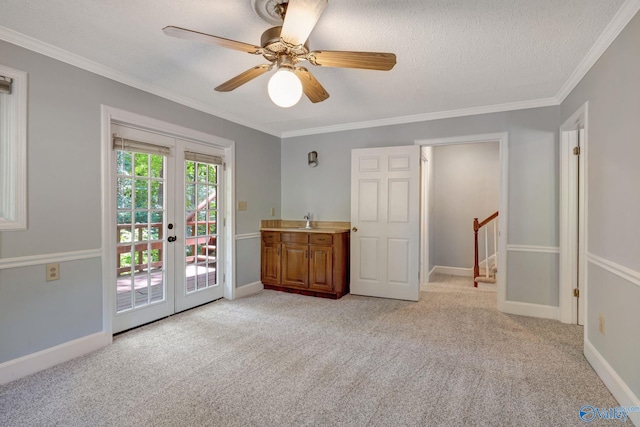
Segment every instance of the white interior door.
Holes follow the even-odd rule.
[[[419,271],[420,218],[419,214],[420,200],[420,146],[390,147],[352,150],[351,187],[351,266],[350,289],[351,294],[418,301],[420,292]]]
[[[583,149],[584,135],[584,129],[576,129],[567,132],[563,137],[563,142],[566,137],[566,144],[563,143],[562,160],[562,172],[564,186],[561,186],[561,199],[566,212],[560,215],[566,215],[565,221],[561,226],[562,234],[561,246],[564,257],[561,263],[561,273],[560,278],[562,284],[565,280],[570,284],[570,288],[562,290],[567,293],[571,290],[571,317],[566,320],[583,326],[585,311],[584,307],[585,251],[585,238],[586,234],[585,223],[585,169],[584,152],[579,152]],[[579,155],[575,154],[577,148]],[[566,223],[566,228],[562,226]]]
[[[136,128],[112,124],[112,130],[119,137],[114,139],[112,166],[115,170],[113,187],[116,203],[115,234],[112,248],[116,261],[113,273],[115,293],[113,332],[120,332],[223,297],[224,292],[221,268],[224,243],[219,224],[224,222],[222,211],[224,181],[222,149],[186,141]]]
[[[584,284],[586,271],[585,266],[586,231],[585,224],[585,198],[586,194],[585,187],[585,153],[582,153],[577,159],[577,196],[578,200],[577,205],[577,209],[578,213],[577,218],[578,223],[577,230],[577,285],[580,295],[577,299],[577,323],[584,326],[585,316],[585,297],[584,299],[585,288]],[[585,131],[584,128],[577,130],[577,145],[581,151],[584,147]]]

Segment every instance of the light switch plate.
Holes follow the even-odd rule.
[[[271,216],[274,217],[275,215],[275,208],[271,208]]]
[[[245,201],[238,201],[238,211],[246,211],[247,209],[247,202]]]

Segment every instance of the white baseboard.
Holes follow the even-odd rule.
[[[505,301],[501,306],[501,311],[508,314],[512,314],[532,317],[552,319],[555,320],[559,320],[559,313],[560,315],[559,307],[519,302],[511,301]]]
[[[103,332],[99,332],[34,353],[15,359],[0,364],[0,385],[4,384],[51,367],[97,350],[108,345],[112,342],[112,336]]]
[[[608,363],[604,357],[602,356],[588,339],[585,339],[584,346],[584,355],[603,382],[622,407],[640,407],[640,398],[636,396],[622,379]],[[633,422],[635,426],[640,426],[640,412],[628,413],[629,418]]]
[[[236,288],[235,298],[240,298],[260,292],[264,289],[264,285],[259,281],[244,285],[240,287]]]
[[[436,266],[431,270],[430,275],[435,273],[451,275],[469,277],[473,277],[473,269],[471,268],[452,267],[442,266]]]

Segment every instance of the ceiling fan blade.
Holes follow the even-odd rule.
[[[174,26],[168,26],[163,29],[164,34],[170,36],[183,39],[206,43],[253,54],[262,54],[262,48],[258,46],[253,45],[228,39],[203,33]]]
[[[304,94],[309,98],[311,102],[315,103],[323,101],[329,98],[329,94],[313,75],[304,67],[295,67],[294,72],[298,77],[302,84]]]
[[[313,51],[308,54],[308,59],[312,64],[320,66],[336,67],[353,68],[375,70],[382,70],[386,71],[392,69],[396,63],[396,55],[392,53],[366,52],[334,51]]]
[[[281,38],[286,42],[292,45],[301,45],[305,43],[325,8],[329,0],[289,0],[286,11],[284,22],[282,27]]]
[[[215,91],[222,92],[228,92],[233,90],[257,77],[271,70],[273,66],[272,64],[262,64],[254,67],[240,74],[215,88]]]

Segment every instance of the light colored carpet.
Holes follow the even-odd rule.
[[[605,407],[619,406],[582,356],[582,328],[553,321],[506,315],[497,312],[495,290],[474,288],[465,280],[446,278],[425,288],[418,303],[346,295],[338,301],[267,291],[235,301],[219,301],[115,337],[114,344],[97,352],[0,387],[0,426],[419,426],[485,425],[490,426],[583,426],[577,412],[583,404]],[[632,425],[614,420],[600,425]]]

